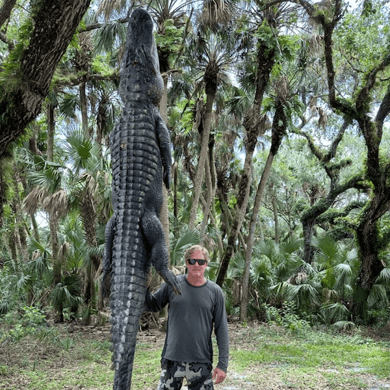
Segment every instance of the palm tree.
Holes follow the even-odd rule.
[[[194,40],[193,43],[197,52],[196,59],[196,63],[193,63],[193,69],[196,69],[197,74],[201,76],[199,87],[203,85],[206,96],[206,101],[204,107],[204,112],[199,112],[200,118],[198,130],[201,134],[200,149],[194,182],[189,227],[192,228],[195,226],[200,195],[201,193],[207,158],[208,154],[213,112],[213,107],[216,97],[218,87],[223,81],[229,79],[225,72],[231,60],[230,53],[227,49],[229,42],[225,43],[211,32],[204,36],[200,35],[199,38]]]
[[[60,170],[61,166],[45,161],[48,165],[39,171],[30,173],[29,178],[34,187],[24,200],[25,209],[30,213],[35,213],[39,203],[48,214],[49,218],[50,236],[53,271],[53,282],[55,286],[61,283],[62,276],[61,272],[63,264],[62,263],[63,258],[59,254],[60,248],[58,238],[59,222],[61,218],[65,216],[68,210],[68,201],[66,193],[61,187]],[[58,306],[58,315],[57,319],[61,322],[63,321],[62,305]]]
[[[74,199],[73,206],[80,214],[84,230],[86,243],[89,255],[86,259],[85,265],[84,298],[84,303],[90,307],[95,304],[95,286],[94,281],[98,276],[98,270],[101,269],[101,252],[98,246],[96,229],[98,220],[97,214],[99,208],[107,209],[107,203],[110,197],[104,195],[108,180],[106,172],[108,169],[108,162],[105,156],[102,156],[100,147],[87,138],[82,130],[78,129],[69,134],[66,140],[64,151],[69,165],[69,187],[71,190],[69,196]],[[108,221],[100,214],[100,223],[103,225]],[[105,217],[108,218],[108,212]],[[88,321],[89,317],[84,319]]]

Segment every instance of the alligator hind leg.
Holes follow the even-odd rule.
[[[151,211],[145,211],[141,223],[143,231],[147,241],[151,248],[150,258],[151,262],[157,271],[167,284],[171,286],[176,294],[181,294],[181,290],[174,275],[168,268],[168,254],[165,242],[165,238],[163,228],[159,219],[155,213]]]

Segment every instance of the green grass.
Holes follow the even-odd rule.
[[[315,386],[319,379],[331,388],[367,388],[361,376],[369,374],[378,381],[390,380],[390,342],[379,342],[363,337],[358,334],[352,336],[313,331],[308,329],[299,333],[295,333],[278,328],[266,327],[261,327],[257,334],[250,330],[243,333],[242,338],[237,341],[231,351],[231,362],[235,370],[241,373],[249,373],[249,379],[260,381],[259,374],[266,376],[271,369],[282,381],[288,387],[294,388],[303,382],[307,388]]]

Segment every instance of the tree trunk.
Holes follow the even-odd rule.
[[[159,218],[163,227],[164,232],[165,236],[165,240],[168,251],[168,255],[170,259],[169,240],[169,224],[168,201],[168,192],[164,184],[162,185],[163,193],[163,203],[160,212]],[[161,99],[159,108],[160,114],[165,124],[167,124],[168,117],[167,114],[167,103],[168,83],[168,79],[166,76],[163,78],[164,84],[163,94]]]
[[[304,253],[303,258],[306,263],[311,264],[313,259],[314,253],[314,249],[312,245],[312,240],[315,222],[315,219],[305,219],[303,220],[302,221],[302,225],[304,240]]]
[[[20,197],[20,187],[21,181],[19,173],[15,164],[13,166],[13,185],[14,193],[12,202],[12,206],[14,217],[14,226],[16,242],[19,257],[25,262],[29,261],[28,260],[28,253],[27,234],[24,222],[22,203]]]
[[[34,28],[29,42],[20,57],[20,82],[14,90],[4,92],[0,99],[0,156],[4,154],[8,145],[22,134],[27,124],[37,117],[41,110],[41,106],[49,91],[50,83],[56,68],[72,38],[80,21],[90,4],[90,0],[43,0],[36,3],[35,7],[40,7],[36,11],[33,22]]]
[[[87,103],[86,88],[86,84],[87,83],[83,82],[79,85],[79,87],[80,107],[82,119],[82,127],[84,136],[87,140],[89,138],[88,127],[88,118]]]
[[[390,188],[384,186],[381,191],[377,191],[373,198],[369,202],[361,216],[358,227],[356,230],[359,246],[361,259],[361,267],[357,282],[360,287],[368,293],[370,292],[377,278],[384,267],[379,257],[379,246],[377,221],[390,207]]]
[[[37,242],[40,242],[40,238],[38,226],[34,213],[30,213],[30,217],[32,222],[33,227],[34,237]]]
[[[5,177],[5,170],[6,162],[5,158],[0,158],[0,227],[2,227],[4,222],[3,219],[3,205],[5,205],[7,200],[6,196],[7,186],[8,188],[7,183]]]
[[[276,195],[274,194],[272,194],[272,202],[274,219],[275,231],[275,243],[278,244],[279,244],[279,230],[278,217],[277,206]]]
[[[96,232],[96,213],[95,209],[92,195],[89,189],[87,189],[82,199],[80,207],[80,211],[83,223],[86,239],[87,245],[90,247],[97,247]],[[97,255],[91,255],[91,263],[89,267],[86,267],[84,291],[84,304],[89,305],[94,301],[95,297],[95,291],[94,280],[96,273],[100,266],[101,260]]]
[[[189,225],[189,229],[193,229],[195,225],[197,215],[197,211],[199,202],[199,198],[202,190],[203,179],[205,171],[206,161],[208,153],[208,148],[211,129],[212,111],[217,89],[217,87],[211,88],[206,88],[207,92],[207,97],[203,127],[203,130],[201,136],[201,146],[200,153],[198,161],[194,183],[191,207]]]
[[[243,173],[241,179],[235,218],[231,226],[228,238],[228,243],[225,254],[222,259],[216,283],[221,287],[226,276],[230,260],[232,258],[241,226],[245,216],[247,206],[249,201],[249,197],[253,156],[254,150],[257,143],[257,137],[265,130],[261,124],[260,110],[265,90],[269,82],[270,74],[274,64],[275,58],[275,50],[269,47],[266,41],[259,42],[257,57],[258,70],[256,76],[256,89],[253,107],[249,111],[245,117],[244,122],[244,126],[247,132],[247,137],[246,154]]]
[[[250,223],[249,232],[247,239],[247,243],[245,263],[245,268],[243,276],[242,291],[242,298],[240,314],[240,319],[243,323],[247,321],[247,306],[249,302],[249,280],[250,268],[254,243],[256,227],[262,199],[265,187],[271,171],[271,166],[280,146],[283,137],[287,128],[287,119],[284,112],[284,103],[277,99],[276,105],[276,109],[273,121],[272,130],[272,139],[270,151],[265,165],[264,170],[257,189],[252,215]]]
[[[59,226],[58,219],[55,212],[49,214],[49,221],[50,233],[52,252],[53,276],[53,283],[55,288],[58,284],[62,282],[62,264],[60,256],[58,256],[59,247],[58,242],[58,238],[57,234]],[[62,303],[57,307],[56,306],[57,311],[57,315],[56,322],[64,322],[63,312],[63,308]]]
[[[202,236],[203,236],[206,230],[211,211],[211,204],[214,198],[214,189],[212,183],[210,165],[209,158],[207,158],[206,161],[206,165],[205,170],[206,176],[207,196],[204,210],[204,214],[203,219],[200,230]]]
[[[173,198],[174,196],[173,203],[173,214],[176,220],[178,217],[178,193],[177,195],[178,187],[178,164],[176,161],[173,165],[173,170],[172,168],[173,174]]]
[[[48,128],[47,139],[47,160],[49,161],[53,161],[54,145],[55,125],[54,108],[50,103],[48,104],[47,113]]]
[[[17,244],[18,236],[17,238],[16,233],[14,230],[9,234],[8,239],[8,241],[10,252],[12,259],[16,261],[18,260],[17,251]]]

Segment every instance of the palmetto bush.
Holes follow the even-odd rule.
[[[26,277],[22,268],[17,261],[10,259],[6,259],[5,263],[1,271],[0,284],[0,316],[4,315],[16,308],[21,303],[26,305],[26,296],[24,288],[28,281],[28,276]]]
[[[266,317],[269,317],[269,308],[273,306],[279,310],[278,314],[283,316],[285,312],[284,308],[289,307],[289,312],[313,323],[321,323],[344,328],[354,326],[352,312],[354,301],[357,297],[356,280],[360,270],[360,262],[358,253],[352,241],[345,243],[337,242],[327,235],[323,235],[313,239],[313,245],[316,250],[312,264],[305,263],[302,259],[302,241],[294,238],[289,241],[278,244],[270,240],[259,243],[255,248],[250,273],[250,279],[252,291],[251,298],[251,305],[256,307],[258,311],[265,311]],[[390,274],[390,268],[385,268],[378,278],[366,303],[366,321],[376,322],[383,317],[383,323],[390,319],[390,310],[386,310],[389,306]],[[229,269],[228,282],[233,286],[232,280],[239,279],[242,275],[244,264],[240,256],[236,254]]]
[[[48,261],[49,253],[46,247],[31,237],[29,240],[29,246],[30,260],[26,262],[19,259],[12,259],[4,250],[2,254],[5,258],[5,264],[1,271],[0,284],[0,315],[5,314],[10,311],[26,305],[30,306],[39,303],[44,296],[47,288],[52,282],[52,274],[49,268]]]

